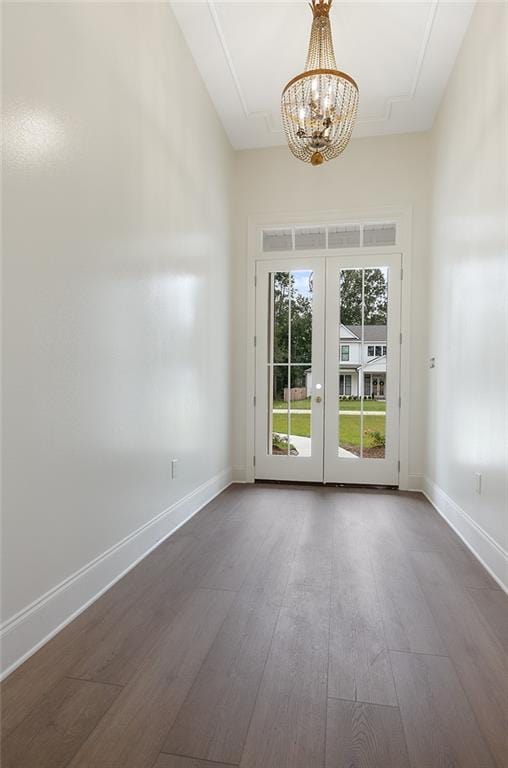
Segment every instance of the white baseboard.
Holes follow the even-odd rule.
[[[424,479],[423,475],[419,474],[408,474],[407,478],[408,482],[407,483],[407,487],[403,488],[401,486],[401,490],[416,491],[422,491]]]
[[[151,551],[226,488],[232,483],[232,469],[227,469],[209,480],[132,533],[5,622],[0,629],[2,660],[0,680],[8,675],[120,579]]]
[[[246,471],[244,467],[233,467],[232,472],[232,478],[233,482],[238,483],[247,483],[246,475]]]
[[[436,484],[427,477],[423,477],[421,490],[436,510],[457,534],[473,554],[481,563],[504,591],[508,593],[508,554],[497,542]]]

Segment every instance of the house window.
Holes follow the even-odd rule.
[[[341,361],[349,361],[350,357],[350,349],[349,345],[341,345]]]
[[[364,393],[366,397],[370,397],[371,395],[371,377],[369,374],[365,374],[364,381]]]
[[[376,357],[381,356],[382,354],[382,346],[376,346],[375,349],[375,353]]]
[[[368,357],[374,357],[374,346],[368,346],[368,351],[367,353]]]
[[[351,383],[352,379],[351,375],[344,375],[340,374],[339,390],[339,394],[342,395],[347,395],[345,396],[351,395]]]

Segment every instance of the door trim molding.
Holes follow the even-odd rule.
[[[400,392],[401,402],[399,428],[399,455],[400,459],[399,488],[409,490],[409,408],[410,386],[411,291],[412,241],[412,205],[402,205],[346,209],[309,211],[305,213],[297,212],[264,213],[253,214],[248,217],[245,301],[247,315],[245,345],[246,353],[246,371],[245,411],[246,415],[245,446],[246,463],[244,481],[254,483],[255,473],[253,459],[255,452],[255,412],[254,407],[255,385],[255,348],[254,343],[256,307],[256,294],[255,281],[257,260],[282,259],[284,252],[261,252],[261,238],[262,228],[288,228],[294,226],[316,226],[342,223],[380,221],[395,222],[397,226],[397,241],[393,247],[360,247],[353,250],[359,256],[398,252],[402,254],[403,279],[401,289],[401,329],[402,337],[400,363]],[[345,249],[328,249],[304,252],[310,256],[327,257],[344,255]],[[295,251],[285,255],[296,256]]]

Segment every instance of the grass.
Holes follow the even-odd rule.
[[[340,410],[346,411],[360,411],[361,400],[353,401],[342,400],[338,402]],[[369,400],[364,400],[364,411],[385,411],[386,403],[384,402]],[[305,398],[307,399],[291,402],[291,410],[297,410],[301,409],[308,410],[311,408],[311,398]],[[287,403],[283,401],[273,401],[273,409],[284,409],[287,407]]]
[[[356,417],[347,417],[340,420],[339,442],[343,447],[360,445],[360,416]],[[383,436],[385,433],[385,416],[368,415],[364,420],[364,439],[363,443],[365,448],[375,447],[375,442],[370,432],[378,432]],[[304,437],[310,437],[310,414],[292,414],[291,419],[291,434]],[[288,422],[288,417],[284,414],[273,414],[273,431],[278,433],[287,434]]]

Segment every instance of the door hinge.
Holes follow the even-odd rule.
[[[398,466],[398,471],[400,474],[400,471],[401,463],[399,459],[397,466]]]
[[[254,396],[253,399],[253,404],[255,408],[256,406],[256,396]]]
[[[254,279],[254,286],[257,287],[257,277],[255,274]]]
[[[256,347],[257,343],[257,338],[258,337],[254,336],[254,347]]]
[[[253,465],[255,468],[256,464],[256,458],[257,457],[253,456]]]
[[[401,406],[402,401],[400,396],[399,395],[398,406],[399,404],[399,408],[400,410]]]
[[[402,344],[402,332],[400,333],[400,337],[399,342],[401,346]]]
[[[403,267],[401,267],[400,277],[402,281],[403,280],[403,276],[404,272]]]

